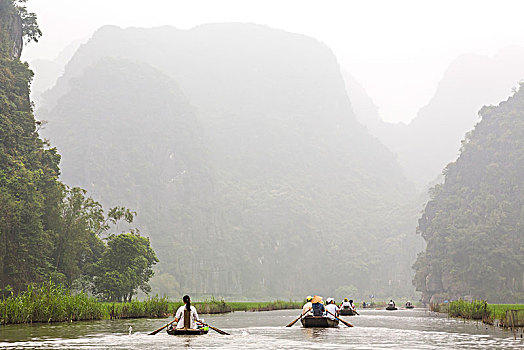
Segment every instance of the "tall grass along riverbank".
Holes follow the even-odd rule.
[[[182,304],[181,302],[169,302],[168,297],[151,297],[143,301],[135,301],[120,303],[100,302],[95,298],[83,293],[74,294],[62,286],[50,282],[39,285],[29,285],[27,289],[15,296],[12,292],[7,296],[3,296],[0,300],[0,325],[43,322],[55,322],[89,320],[139,318],[161,318],[173,315]],[[259,302],[227,302],[213,298],[205,301],[193,303],[199,313],[206,314],[226,313],[236,311],[264,311],[301,308],[302,302],[285,301]]]
[[[144,301],[135,301],[123,303],[104,303],[84,293],[73,294],[65,288],[52,282],[39,285],[29,285],[27,289],[17,295],[11,294],[0,299],[0,325],[41,322],[54,322],[109,319],[151,317],[166,317],[169,313],[169,304],[167,298],[151,297]]]
[[[0,300],[0,325],[11,324],[42,322],[52,322],[102,319],[104,316],[104,307],[95,298],[89,297],[83,293],[73,295],[66,289],[61,286],[50,283],[45,283],[39,286],[29,285],[27,290],[16,295],[12,294]]]
[[[511,314],[511,323],[514,324],[520,324],[521,320],[520,319],[524,314],[524,304],[489,304],[485,301],[476,300],[471,302],[460,300],[444,304],[433,304],[429,306],[431,311],[448,313],[449,317],[455,317],[476,320],[481,320],[485,323],[493,325],[508,326],[508,313]],[[515,315],[517,315],[517,319],[515,320]]]
[[[269,302],[226,302],[222,300],[211,299],[200,302],[192,302],[198,312],[204,314],[213,314],[240,311],[267,311],[289,309],[299,309],[303,307],[303,302],[287,301],[278,300]],[[177,308],[184,304],[180,302],[170,303],[170,309],[176,312]]]

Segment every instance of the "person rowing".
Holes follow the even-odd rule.
[[[347,309],[351,308],[351,304],[348,300],[348,298],[344,298],[344,301],[340,304],[339,308]]]
[[[199,320],[197,311],[195,307],[191,305],[191,301],[189,295],[185,295],[183,298],[184,305],[179,307],[176,312],[175,317],[175,322],[177,322],[177,329],[187,328],[192,329],[197,329],[197,322],[203,322]],[[189,316],[189,319],[186,319],[186,316]]]
[[[329,298],[326,300],[327,304],[325,308],[326,310],[326,317],[331,318],[329,319],[335,320],[338,316],[339,313],[339,309],[335,302],[333,298]]]
[[[302,311],[302,315],[305,316],[311,315],[312,306],[312,302],[311,302],[313,298],[311,296],[307,296],[306,301],[306,302],[303,307]]]

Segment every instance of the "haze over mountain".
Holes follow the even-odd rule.
[[[41,95],[47,90],[51,88],[55,85],[57,79],[63,74],[65,66],[77,50],[81,43],[80,41],[74,41],[62,50],[56,58],[52,60],[48,59],[36,59],[31,61],[30,64],[31,68],[35,73],[31,86],[31,100],[38,106],[41,100]]]
[[[326,46],[311,38],[252,24],[212,24],[187,30],[165,27],[151,29],[104,27],[77,51],[54,88],[45,95],[39,117],[49,121],[44,132],[58,148],[63,157],[62,178],[66,183],[85,186],[104,202],[121,203],[139,211],[138,221],[149,235],[161,261],[155,289],[172,294],[183,291],[230,296],[261,296],[296,297],[315,292],[345,294],[349,289],[364,297],[369,293],[412,294],[410,266],[416,253],[422,247],[413,230],[419,207],[413,186],[404,176],[393,154],[359,124],[354,117],[337,61]]]
[[[397,155],[407,177],[420,186],[424,186],[438,176],[446,165],[457,158],[460,146],[466,132],[472,129],[478,120],[478,111],[483,105],[496,103],[507,97],[524,76],[524,48],[511,47],[501,51],[492,57],[470,54],[460,56],[450,65],[439,84],[435,94],[428,105],[420,109],[417,117],[408,124],[398,124],[386,123],[379,117],[377,108],[364,92],[357,93],[357,83],[348,76],[345,83],[351,88],[347,91],[354,106],[358,107],[357,118],[375,136]]]

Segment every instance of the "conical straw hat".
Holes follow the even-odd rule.
[[[319,303],[322,299],[322,297],[318,296],[314,296],[311,302],[314,303]]]

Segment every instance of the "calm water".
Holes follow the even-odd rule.
[[[284,327],[299,315],[299,310],[284,310],[268,312],[239,312],[223,315],[202,315],[207,323],[231,333],[231,336],[221,335],[211,330],[206,336],[169,336],[163,331],[154,336],[148,336],[147,333],[162,326],[167,320],[151,319],[48,324],[0,327],[0,349],[171,349],[183,347],[201,349],[438,349],[524,349],[524,341],[518,337],[515,341],[511,332],[480,324],[441,317],[422,310],[402,310],[389,312],[384,310],[360,310],[361,315],[342,318],[356,326],[351,328],[342,325],[334,329],[303,329],[298,321],[291,329]]]

